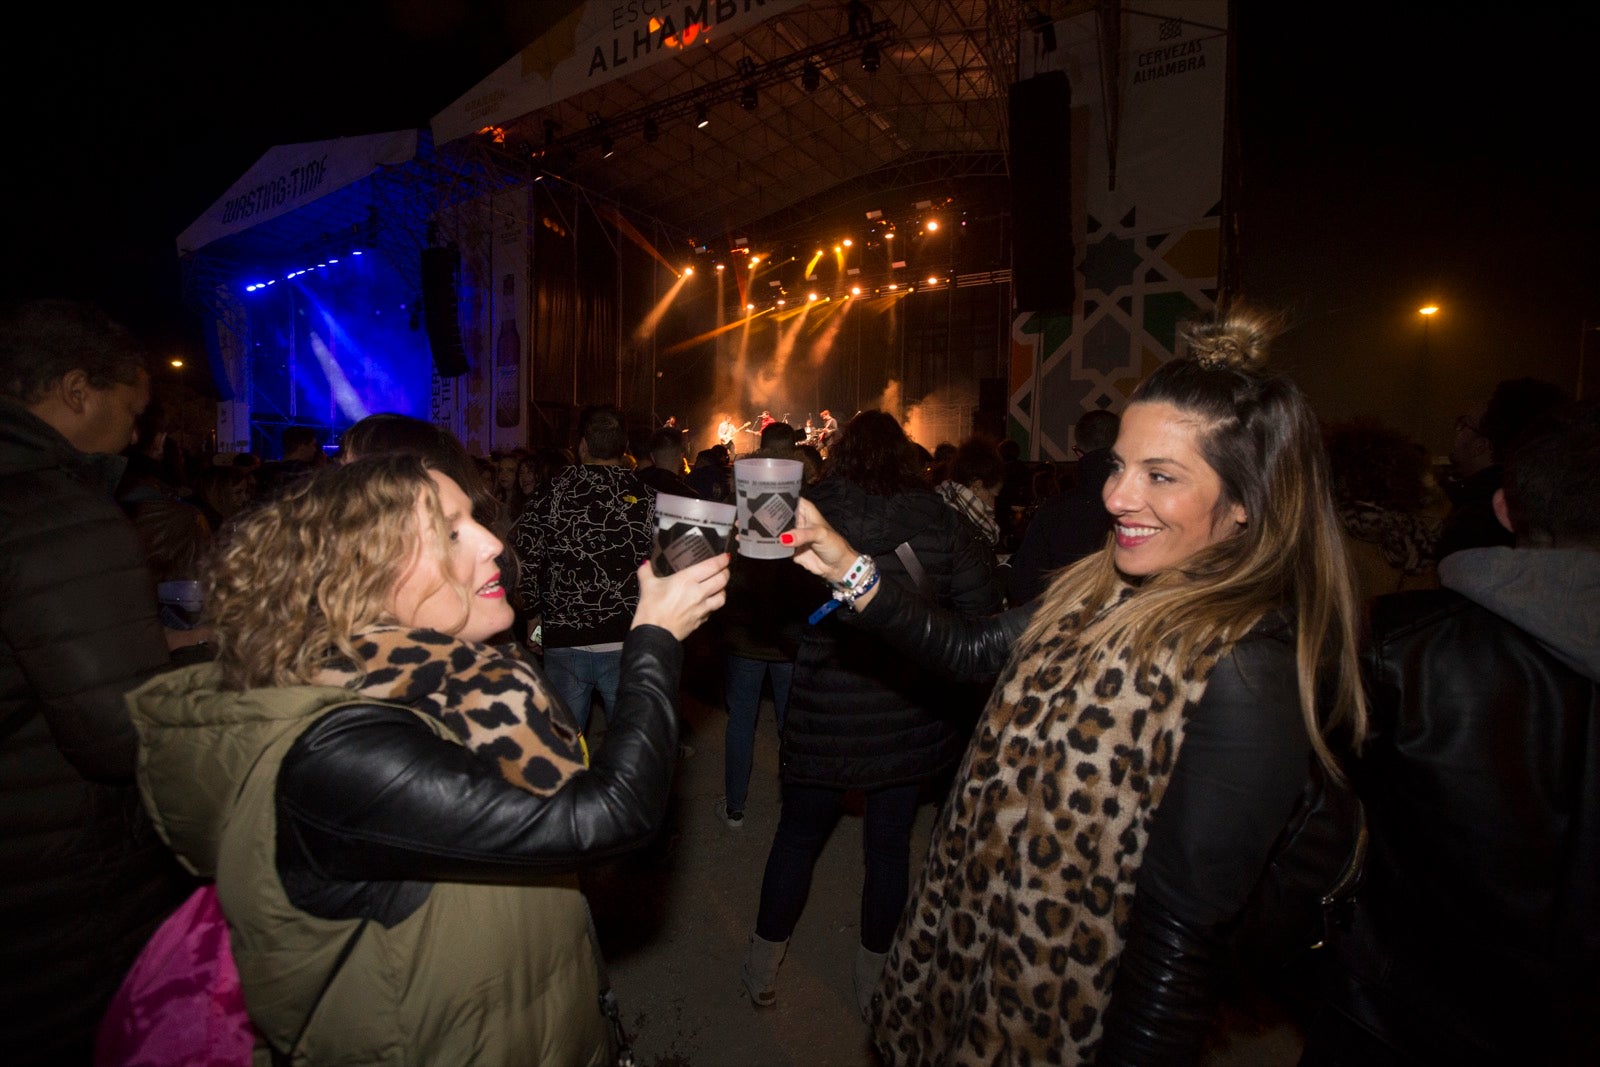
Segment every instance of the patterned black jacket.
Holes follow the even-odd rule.
[[[519,557],[518,592],[525,610],[541,617],[543,646],[550,649],[623,641],[640,596],[636,571],[651,549],[655,495],[632,469],[622,466],[584,465],[565,468],[549,481],[536,488],[512,530],[512,541]]]

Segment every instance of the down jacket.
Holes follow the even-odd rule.
[[[836,788],[883,788],[927,780],[953,765],[963,751],[983,694],[979,688],[954,685],[906,663],[878,638],[828,618],[806,629],[799,649],[783,734],[781,770],[785,783]],[[985,616],[998,608],[1000,597],[992,551],[934,491],[920,490],[878,497],[841,478],[826,478],[804,491],[833,526],[861,551],[874,556],[885,581],[914,585],[895,549],[908,541],[925,575],[930,599],[964,616]],[[817,603],[827,600],[827,591],[818,585]]]
[[[0,400],[0,789],[0,1045],[9,1063],[86,1062],[99,1015],[151,931],[182,898],[188,884],[145,818],[133,785],[136,739],[123,698],[126,691],[169,663],[154,593],[136,533],[111,497],[123,460],[80,453],[46,423],[12,401]]]
[[[131,697],[142,746],[139,783],[160,831],[194,872],[215,877],[250,1015],[266,1039],[301,1063],[377,1063],[433,1067],[472,1064],[596,1065],[608,1059],[609,1039],[598,998],[598,972],[582,897],[572,873],[582,861],[604,859],[641,843],[660,827],[677,747],[676,697],[681,669],[680,644],[663,628],[643,626],[630,630],[622,651],[623,681],[606,741],[592,764],[547,798],[508,785],[492,760],[471,753],[437,720],[395,705],[370,703],[343,689],[311,686],[224,692],[212,666],[170,672]],[[369,920],[319,1002],[340,950],[362,919]]]

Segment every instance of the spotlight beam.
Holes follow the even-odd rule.
[[[635,339],[642,341],[658,326],[665,313],[691,276],[686,272],[677,277],[676,281],[644,318],[634,332]]]
[[[615,224],[620,232],[674,274],[680,273],[679,269],[660,252],[639,230],[611,205],[603,204],[594,204],[595,212],[602,215]]]
[[[753,320],[770,313],[770,309],[764,309],[749,314],[739,319],[734,320],[690,338],[675,343],[659,350],[659,355],[671,355],[688,349],[736,329],[743,327]]]

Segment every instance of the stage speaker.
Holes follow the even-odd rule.
[[[1014,297],[1019,310],[1070,314],[1074,301],[1074,258],[1071,176],[1071,91],[1065,72],[1052,71],[1012,84],[1009,93],[1009,151],[1012,210]]]
[[[1006,413],[1008,398],[1008,380],[1004,377],[986,377],[979,378],[979,401],[978,406],[980,410]]]
[[[466,374],[469,369],[459,329],[458,286],[460,259],[458,247],[452,243],[446,246],[425,248],[421,255],[421,274],[424,323],[433,360],[440,377],[456,377]]]

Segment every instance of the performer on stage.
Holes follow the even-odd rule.
[[[770,425],[777,421],[772,415],[769,410],[763,409],[757,423],[756,429],[758,433]]]
[[[825,448],[835,442],[838,432],[838,425],[837,421],[829,409],[822,409],[820,413],[823,423],[819,433],[817,443],[819,447]]]
[[[736,437],[738,433],[749,429],[752,423],[748,421],[741,425],[734,425],[731,416],[726,416],[718,424],[716,434],[718,443],[732,451],[736,449]]]

